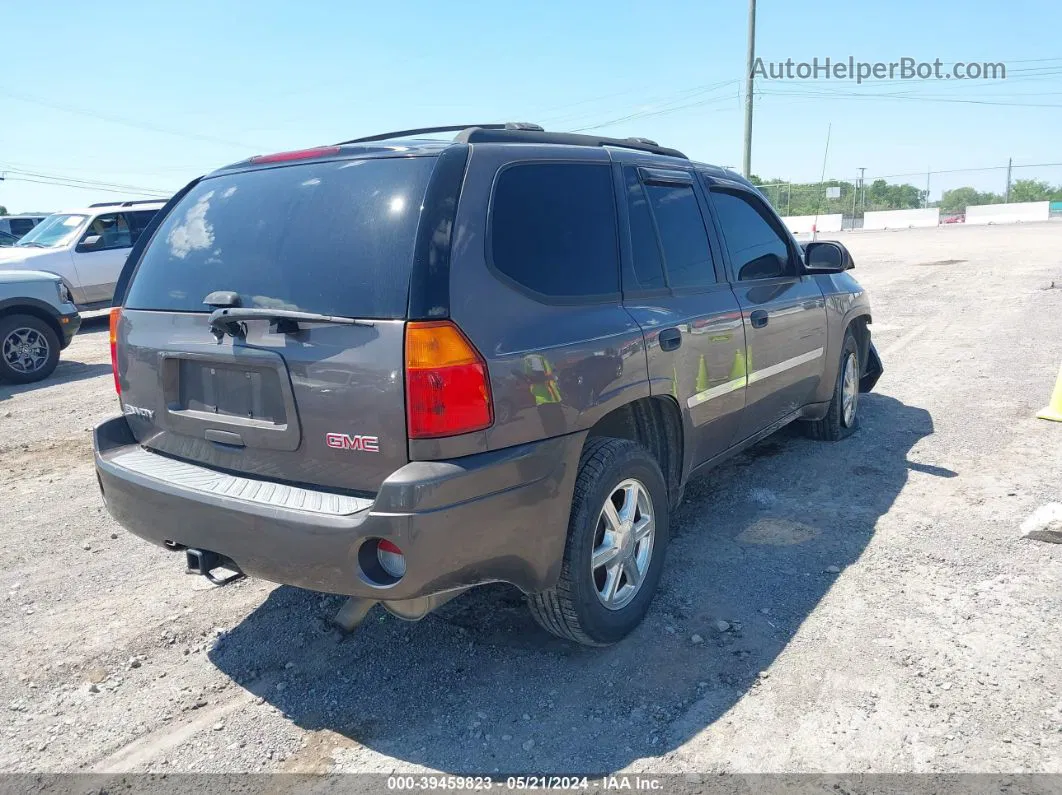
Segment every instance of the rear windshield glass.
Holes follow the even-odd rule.
[[[421,205],[435,158],[388,158],[316,162],[207,178],[192,189],[163,221],[145,252],[131,284],[125,305],[132,309],[206,312],[203,299],[214,290],[234,291],[241,296],[243,306],[282,309],[365,318],[400,318],[405,316],[414,244]]]

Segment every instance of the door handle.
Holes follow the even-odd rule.
[[[763,310],[755,310],[750,315],[751,324],[753,328],[763,328],[769,323],[769,315],[767,311]]]
[[[673,351],[680,347],[682,340],[680,329],[674,328],[669,328],[661,331],[658,337],[661,350],[666,351]]]

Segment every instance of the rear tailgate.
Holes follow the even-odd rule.
[[[403,342],[409,280],[420,209],[434,157],[315,161],[219,175],[205,179],[188,193],[161,224],[133,275],[118,329],[117,357],[124,409],[135,437],[146,447],[189,461],[272,480],[371,493],[408,459],[403,378]],[[243,307],[292,310],[368,320],[360,325],[301,323],[293,330],[264,318],[244,322],[245,335],[215,337],[203,299],[215,290],[236,293]]]

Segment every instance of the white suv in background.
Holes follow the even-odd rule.
[[[66,282],[75,303],[80,310],[91,310],[110,306],[118,278],[131,248],[159,209],[164,205],[164,201],[151,200],[94,204],[87,208],[51,214],[10,247],[0,248],[0,270],[34,270],[55,273]]]

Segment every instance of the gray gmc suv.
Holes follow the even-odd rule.
[[[160,211],[128,257],[111,318],[111,348],[123,415],[95,428],[95,463],[108,511],[130,531],[167,549],[185,551],[189,568],[221,582],[219,570],[351,597],[338,620],[351,627],[377,602],[402,618],[416,619],[471,586],[500,580],[522,589],[540,625],[561,637],[596,646],[618,641],[642,620],[662,573],[670,522],[688,479],[795,420],[817,439],[840,440],[858,427],[859,393],[871,389],[882,368],[870,340],[870,307],[844,246],[829,241],[799,245],[758,191],[742,177],[648,141],[546,132],[530,124],[411,130],[245,160],[193,181]],[[419,136],[458,131],[452,142]]]

